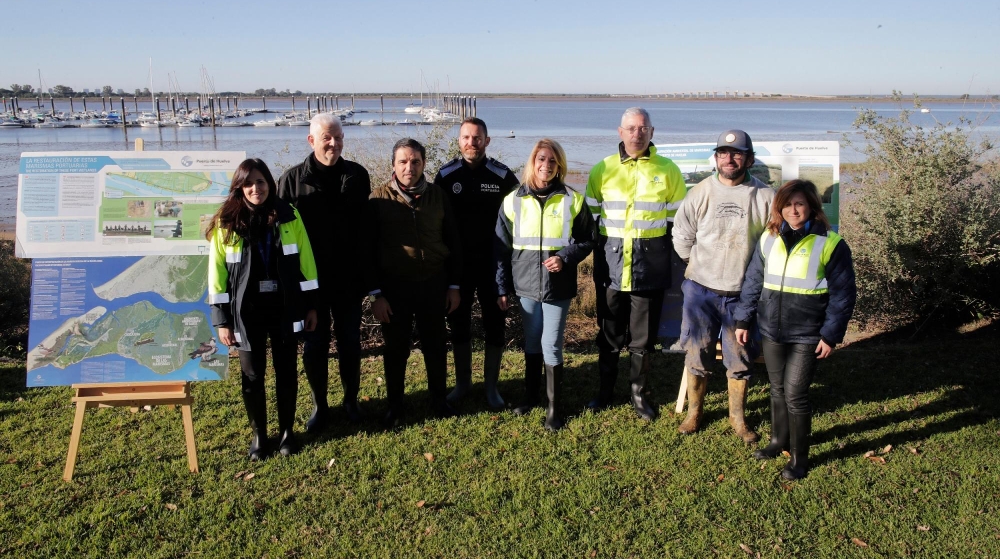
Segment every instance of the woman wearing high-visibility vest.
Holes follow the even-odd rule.
[[[498,304],[502,310],[507,310],[512,295],[518,295],[522,313],[525,341],[525,402],[514,410],[517,415],[524,415],[537,405],[544,363],[548,404],[544,426],[549,431],[559,430],[564,424],[560,404],[560,387],[563,370],[564,331],[570,302],[577,292],[577,265],[594,249],[595,227],[583,195],[567,188],[564,182],[567,171],[567,160],[562,147],[551,139],[541,139],[534,147],[523,171],[521,186],[505,198],[497,219],[495,250],[497,265]]]
[[[283,457],[298,451],[293,429],[297,392],[296,333],[315,329],[316,317],[312,296],[318,287],[316,267],[310,242],[297,210],[277,196],[275,182],[265,163],[259,159],[247,159],[239,165],[233,176],[228,196],[213,218],[206,237],[211,242],[209,256],[209,296],[213,326],[218,327],[220,342],[238,350],[241,369],[242,395],[252,430],[249,458],[255,461],[268,456],[267,420],[264,382],[268,337],[271,344],[280,435],[278,450]]]
[[[772,427],[770,443],[754,453],[754,457],[761,460],[774,458],[789,449],[791,458],[780,474],[787,480],[799,479],[807,475],[811,414],[808,390],[819,359],[827,359],[838,343],[842,342],[856,302],[856,284],[851,252],[845,241],[831,229],[815,185],[809,181],[793,180],[782,186],[775,195],[769,221],[746,272],[742,287],[740,304],[734,315],[737,321],[736,337],[740,344],[747,342],[749,323],[756,317],[762,336],[762,347],[770,382]]]

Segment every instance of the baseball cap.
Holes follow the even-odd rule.
[[[753,148],[752,141],[749,135],[745,131],[733,129],[722,133],[718,139],[716,150],[727,147],[746,152],[752,152]]]

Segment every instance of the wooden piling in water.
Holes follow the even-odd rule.
[[[352,94],[351,99],[351,107],[352,111],[354,110],[355,106],[355,96],[356,95]]]
[[[73,99],[72,97],[69,97],[70,106],[71,110],[70,112],[71,116],[74,112],[75,114]]]
[[[340,111],[339,110],[339,95],[337,96],[335,96],[336,110]]]
[[[137,104],[137,96],[133,96],[133,100],[135,112],[137,114],[139,114],[139,112]]]
[[[477,116],[477,99],[474,95],[471,102],[473,103],[472,110],[472,116],[475,117]]]
[[[172,118],[176,121],[177,116],[176,107],[176,97],[171,97],[170,99],[170,103],[172,114]]]
[[[84,113],[86,114],[87,112],[86,96],[82,97]]]
[[[311,119],[312,116],[311,111],[311,97],[308,96],[306,97],[307,101],[307,118]]]
[[[262,104],[263,112],[266,112],[266,97],[262,95]]]
[[[383,95],[380,95],[381,117],[381,121],[383,125],[384,123],[384,102]]]
[[[160,100],[159,98],[155,98],[153,99],[155,110],[155,116],[158,123],[161,119],[160,104]]]
[[[51,114],[54,118],[55,114],[55,108],[54,103],[54,99],[50,94],[50,100]]]
[[[121,118],[122,128],[125,135],[126,143],[127,141],[127,119],[125,109],[125,105],[124,96],[120,98],[121,114]]]
[[[189,97],[185,97],[185,111],[188,118],[190,118],[189,99],[190,101]]]
[[[291,101],[292,113],[296,112],[295,111],[295,96],[291,96]]]
[[[211,126],[213,129],[216,125],[216,122],[214,104],[214,100],[210,98],[209,101],[209,107],[211,118]]]
[[[102,111],[106,113],[107,112],[107,108],[106,99],[102,94],[101,100],[102,98]]]

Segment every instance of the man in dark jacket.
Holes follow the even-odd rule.
[[[317,298],[317,328],[305,336],[303,363],[315,404],[313,413],[307,424],[307,432],[321,431],[329,422],[328,390],[331,320],[336,335],[339,371],[344,392],[343,405],[349,420],[355,423],[361,419],[357,401],[360,382],[360,329],[364,288],[360,272],[361,221],[371,189],[369,174],[362,166],[341,157],[344,136],[339,118],[326,112],[312,117],[308,141],[313,150],[302,163],[287,170],[278,181],[278,197],[295,205],[301,215],[308,235],[316,248],[315,258],[319,276],[319,294]]]
[[[504,345],[504,332],[506,313],[497,306],[496,266],[491,249],[494,237],[494,227],[504,197],[518,187],[519,180],[504,164],[486,156],[486,149],[490,142],[485,122],[475,117],[464,119],[459,131],[459,144],[461,156],[444,165],[435,177],[434,183],[443,189],[450,199],[461,236],[463,260],[461,302],[458,308],[447,316],[450,327],[455,365],[456,386],[447,399],[454,404],[461,400],[471,388],[472,366],[471,319],[473,301],[478,292],[485,340],[484,381],[488,406],[495,409],[502,408],[505,403],[496,388]]]
[[[414,320],[418,330],[434,411],[440,418],[454,414],[446,399],[447,361],[445,316],[456,309],[460,304],[461,247],[457,229],[449,200],[439,188],[424,178],[425,147],[409,137],[396,142],[393,151],[393,175],[387,183],[373,190],[368,202],[366,252],[371,261],[366,267],[373,314],[382,325],[384,343],[384,366],[389,409],[385,422],[390,427],[401,423],[403,414],[404,379]]]

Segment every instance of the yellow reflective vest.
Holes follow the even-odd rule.
[[[843,239],[836,233],[830,230],[823,235],[808,234],[788,251],[782,238],[765,231],[762,236],[759,243],[764,261],[763,289],[807,295],[825,294],[829,292],[825,271],[825,267],[837,245]]]
[[[670,283],[670,264],[672,245],[668,236],[668,227],[686,193],[686,187],[679,168],[669,159],[656,154],[656,146],[650,145],[648,154],[633,160],[624,153],[624,149],[620,144],[619,153],[604,159],[591,170],[586,191],[586,201],[596,221],[603,250],[595,250],[595,281],[619,291],[639,291],[667,288]]]

